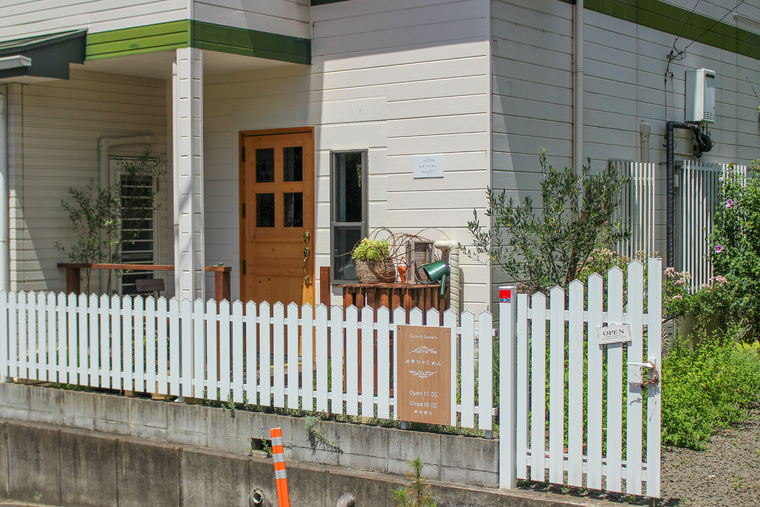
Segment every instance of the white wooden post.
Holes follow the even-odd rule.
[[[203,63],[201,50],[192,48],[181,48],[176,50],[176,57],[173,67],[173,153],[175,294],[179,300],[205,298],[205,275],[203,181]]]
[[[499,360],[500,390],[499,409],[500,429],[499,454],[499,487],[505,489],[516,489],[517,470],[516,465],[517,426],[516,409],[516,343],[517,291],[515,286],[500,286],[499,291],[499,338],[500,355]]]

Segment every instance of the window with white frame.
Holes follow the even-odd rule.
[[[121,169],[124,162],[131,159],[126,157],[111,158],[113,174],[119,184],[121,202],[124,213],[121,224],[122,232],[122,240],[120,250],[120,262],[124,264],[140,264],[149,265],[156,264],[157,256],[156,209],[155,202],[157,191],[157,182],[155,176],[142,174],[131,174]],[[154,278],[154,271],[129,270],[121,273],[115,281],[120,293],[124,295],[132,295],[137,294],[136,285],[137,280]]]
[[[355,266],[350,254],[354,246],[367,232],[367,161],[368,155],[366,150],[355,150],[353,151],[332,151],[331,156],[331,220],[332,278],[334,283],[351,283],[357,280]]]

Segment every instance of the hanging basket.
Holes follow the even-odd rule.
[[[355,260],[356,270],[359,283],[363,284],[382,283],[390,283],[394,282],[396,273],[394,265],[392,261],[388,259],[377,261]]]

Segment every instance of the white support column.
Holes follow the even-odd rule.
[[[181,48],[176,50],[176,57],[173,68],[173,166],[174,200],[175,293],[179,300],[205,298],[204,208],[203,175],[203,63],[201,50],[192,48]]]

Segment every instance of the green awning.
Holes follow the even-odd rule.
[[[0,42],[0,79],[5,79],[25,76],[42,78],[69,79],[69,63],[83,63],[85,59],[86,35],[86,30],[71,31]]]

